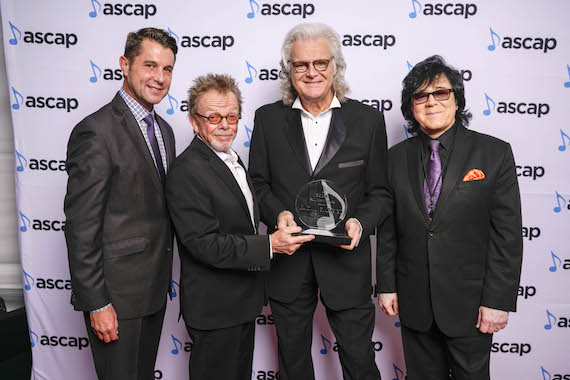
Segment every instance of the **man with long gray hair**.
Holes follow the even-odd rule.
[[[390,211],[391,206],[386,179],[386,135],[383,115],[374,109],[346,97],[348,90],[344,77],[346,66],[337,32],[326,24],[299,24],[287,33],[282,48],[282,100],[262,107],[256,113],[250,153],[250,173],[260,205],[261,219],[271,232],[278,228],[302,224],[295,210],[295,200],[302,187],[310,181],[319,179],[333,181],[348,199],[347,220],[343,227],[350,239],[350,244],[337,246],[320,243],[306,243],[292,256],[278,255],[273,259],[268,283],[270,300],[278,337],[279,376],[285,380],[315,379],[311,354],[312,324],[318,291],[337,341],[344,379],[380,379],[371,340],[374,324],[374,307],[371,301],[371,264],[369,236]]]

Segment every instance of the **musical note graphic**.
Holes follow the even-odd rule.
[[[421,5],[418,0],[412,0],[413,10],[413,12],[409,13],[409,17],[412,18],[412,19],[417,17],[417,12],[420,12],[421,10]],[[416,4],[418,5],[419,9],[416,9]]]
[[[35,333],[30,329],[29,328],[30,336],[30,341],[32,349],[34,347],[39,339],[38,335]]]
[[[20,102],[24,103],[23,102],[24,99],[22,94],[21,94],[16,90],[15,90],[13,86],[12,89],[16,102],[17,103],[12,104],[12,108],[17,111],[20,107]]]
[[[560,267],[562,262],[560,258],[555,254],[551,251],[551,254],[553,262],[553,266],[549,267],[549,271],[552,272],[553,272],[557,271],[557,267]],[[558,261],[558,265],[557,266],[556,261]]]
[[[548,319],[548,324],[547,324],[543,327],[547,330],[553,329],[552,328],[552,323],[556,323],[556,317],[551,313],[547,310],[546,311]],[[551,322],[551,318],[552,316],[552,320]]]
[[[569,145],[570,145],[570,136],[568,135],[561,129],[560,131],[561,133],[562,143],[563,144],[558,147],[559,152],[560,151],[564,151],[566,150],[566,146],[565,137],[568,141]]]
[[[398,321],[394,323],[395,327],[400,328],[401,327],[401,323],[402,322]]]
[[[16,168],[16,169],[18,172],[22,172],[23,171],[25,166],[27,166],[27,159],[16,150],[15,149],[17,160],[18,158],[19,164]],[[23,159],[23,163],[22,161]]]
[[[11,29],[12,35],[13,33],[13,38],[10,39],[9,42],[12,45],[16,45],[20,39],[21,39],[22,35],[21,31],[16,27],[9,21],[9,25]],[[17,32],[19,36],[16,39],[16,32]]]
[[[568,81],[564,83],[564,87],[569,88],[570,88],[570,81]],[[570,79],[570,65],[567,65],[568,75]]]
[[[168,27],[168,32],[170,36],[174,37],[176,40],[178,44],[179,41],[179,36],[175,33],[169,28]]]
[[[179,290],[180,289],[180,285],[176,281],[172,280],[171,288],[172,298],[178,297],[177,296],[178,294],[176,290],[176,286]]]
[[[30,219],[25,216],[21,211],[19,211],[20,217],[22,221],[23,225],[20,227],[20,231],[22,232],[26,232],[31,224],[31,223]],[[27,227],[26,225],[27,223]]]
[[[26,285],[24,286],[25,290],[31,290],[31,289],[35,282],[34,278],[30,275],[24,270],[23,269],[24,276],[25,282],[26,280]],[[30,282],[31,279],[31,284]]]
[[[179,351],[178,345],[179,345],[181,350],[183,346],[182,342],[181,342],[171,334],[172,339],[173,341],[174,347],[171,351],[172,354],[176,355],[180,352]]]
[[[327,344],[328,342],[329,348],[332,348],[332,345],[330,341],[321,334],[321,336],[323,344],[323,349],[320,350],[320,353],[324,355],[327,354],[328,350],[326,346],[326,342]]]
[[[251,70],[252,68],[255,73],[254,74],[255,77],[257,77],[257,70],[251,65],[246,61],[249,77],[246,78],[245,81],[248,85],[249,84],[253,82],[253,78]]]
[[[492,110],[491,109],[489,103],[490,102],[491,102],[493,106],[493,111],[496,107],[496,103],[485,93],[485,96],[487,104],[487,110],[484,110],[483,113],[485,116],[489,116],[490,115]]]
[[[543,376],[543,380],[551,380],[551,374],[547,371],[541,366],[542,376]],[[545,376],[547,375],[548,377]]]
[[[403,380],[404,378],[404,374],[402,370],[393,363],[393,367],[395,372],[395,376],[397,376],[392,380]],[[401,374],[401,378],[400,376]]]
[[[96,83],[101,76],[102,72],[100,68],[90,60],[91,67],[93,72],[93,76],[89,78],[91,83]]]
[[[408,61],[406,61],[409,72],[410,71],[412,70],[414,66]]]
[[[174,109],[177,108],[178,108],[178,101],[168,93],[168,99],[170,104],[170,108],[168,109],[167,109],[166,113],[170,115],[174,114]],[[174,107],[172,102],[173,100],[176,104]]]
[[[248,12],[247,14],[247,18],[251,19],[255,17],[255,14],[258,10],[259,12],[259,4],[254,0],[249,0],[249,4],[251,8],[251,12]],[[254,4],[257,8],[254,12]]]
[[[251,135],[253,131],[249,129],[246,125],[244,125],[246,130],[248,141],[245,141],[243,145],[248,148],[250,147],[251,141]]]
[[[496,48],[500,41],[500,37],[490,28],[490,30],[492,41],[492,45],[488,45],[488,50],[490,51],[494,51]],[[495,44],[495,37],[497,37],[497,41]]]
[[[566,203],[565,199],[556,191],[555,190],[557,202],[557,206],[554,207],[553,211],[557,213],[558,213],[561,211],[562,207],[564,207]],[[562,200],[562,206],[560,200]]]
[[[317,227],[324,229],[329,231],[333,229],[337,224],[334,217],[333,210],[330,198],[332,196],[340,203],[342,212],[338,219],[343,220],[346,213],[346,204],[342,197],[337,193],[327,184],[326,180],[321,180],[321,184],[323,189],[323,193],[329,215],[327,216],[322,216],[317,219]]]
[[[97,17],[97,13],[101,11],[101,5],[99,1],[97,0],[91,0],[91,2],[93,9],[94,10],[89,13],[89,15],[92,19],[93,18]],[[98,8],[98,12],[95,7],[95,4],[97,4],[99,9]]]

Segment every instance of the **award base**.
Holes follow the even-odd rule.
[[[294,233],[293,236],[306,235],[314,235],[315,239],[311,242],[324,243],[338,245],[349,245],[352,239],[348,235],[344,234],[336,233],[327,230],[313,229],[308,229],[302,231],[298,233]]]

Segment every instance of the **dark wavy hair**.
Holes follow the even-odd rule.
[[[408,124],[408,131],[415,134],[419,132],[420,128],[419,123],[415,120],[412,110],[412,96],[419,88],[428,86],[433,83],[442,75],[448,79],[451,85],[458,108],[455,115],[455,120],[463,126],[467,127],[472,116],[470,112],[465,109],[465,100],[463,79],[461,73],[454,68],[446,64],[445,60],[440,55],[434,55],[415,65],[402,82],[403,86],[401,97],[401,111]]]
[[[162,47],[170,49],[174,54],[175,58],[178,51],[176,41],[166,30],[149,27],[141,29],[136,32],[130,32],[127,37],[124,54],[130,63],[132,63],[133,59],[139,55],[143,40],[146,39],[159,43]]]

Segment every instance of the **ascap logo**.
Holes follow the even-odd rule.
[[[413,19],[422,14],[426,16],[462,16],[466,19],[470,16],[474,16],[477,12],[477,5],[468,3],[426,3],[422,6],[419,0],[412,0],[413,11],[409,13],[409,18]]]
[[[334,344],[327,338],[323,335],[321,333],[322,347],[320,350],[320,354],[325,355],[327,355],[330,351],[331,350],[334,352],[338,352],[340,347],[338,343],[335,340]],[[373,348],[375,352],[380,352],[383,348],[383,343],[379,341],[372,341]]]
[[[545,330],[550,330],[554,327],[562,328],[566,328],[570,327],[569,318],[564,316],[561,316],[557,317],[551,313],[547,308],[546,310],[547,320],[547,324],[543,325]]]
[[[556,373],[552,374],[543,367],[541,365],[542,380],[570,380],[570,374],[564,374]]]
[[[517,50],[521,49],[530,50],[537,50],[546,53],[550,50],[554,50],[557,45],[557,41],[555,38],[543,37],[531,37],[527,36],[523,37],[511,37],[507,36],[501,37],[490,27],[491,44],[488,45],[488,50],[492,52],[498,47],[505,49],[513,49]]]
[[[362,102],[362,103],[370,106],[382,112],[389,111],[392,109],[393,105],[391,100],[387,99],[381,99],[383,100],[375,99],[364,99],[360,101]]]
[[[102,3],[98,0],[90,0],[90,6],[89,17],[95,18],[100,14],[108,16],[141,16],[147,19],[157,14],[157,7],[153,4],[145,4],[135,3],[137,4],[128,3],[124,4],[120,3]]]
[[[227,49],[233,46],[235,42],[235,38],[230,35],[213,35],[197,36],[199,35],[191,36],[185,35],[179,36],[169,28],[168,29],[169,34],[179,42],[182,48],[220,48],[225,51]]]
[[[20,221],[21,222],[20,229],[21,232],[27,232],[29,228],[38,231],[65,231],[65,220],[58,220],[38,219],[34,219],[30,220],[26,215],[19,211]]]
[[[556,197],[556,201],[557,205],[552,209],[555,213],[559,213],[566,208],[569,212],[570,210],[570,202],[566,200],[563,196],[556,191],[555,190]]]
[[[177,355],[183,351],[186,352],[191,352],[193,343],[191,341],[187,341],[183,343],[177,338],[172,334],[171,335],[173,346],[173,347],[170,354]]]
[[[545,168],[542,166],[527,166],[517,165],[516,168],[516,172],[518,177],[528,178],[529,179],[536,180],[539,178],[543,177],[545,174]]]
[[[525,299],[527,299],[536,295],[536,289],[534,286],[530,285],[531,286],[519,286],[518,291],[518,296],[522,297]]]
[[[541,229],[538,227],[522,227],[522,238],[526,238],[530,241],[539,238],[541,234]]]
[[[274,319],[272,314],[266,315],[262,314],[258,316],[255,321],[257,325],[274,325]]]
[[[300,3],[264,3],[260,4],[257,0],[248,0],[248,10],[246,14],[247,18],[251,19],[255,18],[257,14],[264,16],[300,16],[304,19],[309,16],[313,15],[315,11],[315,5],[310,3],[298,4]]]
[[[562,259],[556,254],[552,251],[550,251],[550,256],[552,261],[552,265],[550,265],[550,259],[549,261],[548,268],[550,272],[556,272],[560,269],[565,270],[570,270],[570,259]]]
[[[489,116],[495,111],[500,114],[512,114],[535,115],[539,118],[544,115],[546,115],[550,112],[550,108],[549,104],[545,103],[523,102],[499,101],[497,102],[485,93],[485,100],[488,108],[483,111],[484,116]]]
[[[255,380],[279,380],[279,371],[267,370],[258,370],[257,372],[253,370],[252,379]]]
[[[123,73],[120,68],[106,68],[102,69],[91,60],[90,61],[90,66],[92,73],[89,74],[89,81],[92,83],[98,83],[101,79],[107,81],[120,81],[124,79]]]
[[[74,98],[69,98],[50,96],[29,96],[25,97],[13,87],[11,87],[14,98],[14,102],[11,106],[13,110],[19,110],[24,105],[29,108],[33,108],[42,109],[46,108],[48,109],[65,110],[68,112],[77,109],[79,104],[78,99]]]
[[[491,352],[496,353],[506,353],[517,354],[520,356],[530,353],[532,349],[531,345],[528,343],[506,343],[492,342]]]
[[[32,44],[41,45],[41,44],[65,46],[66,49],[77,44],[78,38],[76,34],[72,33],[47,32],[33,31],[22,31],[9,21],[9,24],[12,36],[8,41],[10,45],[18,45],[22,42],[28,44]]]
[[[396,43],[396,38],[394,35],[378,34],[344,34],[341,39],[342,46],[355,47],[380,47],[384,50],[395,45]]]

